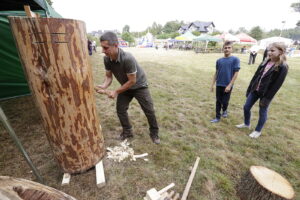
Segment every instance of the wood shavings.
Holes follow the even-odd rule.
[[[134,151],[130,146],[129,148],[130,143],[125,140],[124,141],[120,143],[120,146],[116,146],[112,148],[110,147],[107,148],[108,151],[107,156],[108,159],[111,159],[115,161],[120,162],[127,158],[131,159],[129,160],[132,161],[136,161],[136,158],[142,158],[149,155],[147,154],[149,153],[145,153],[140,155],[134,155]]]

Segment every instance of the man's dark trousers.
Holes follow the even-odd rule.
[[[145,88],[141,88],[132,90],[128,90],[124,92],[119,94],[117,98],[117,105],[116,107],[118,116],[121,124],[123,128],[123,134],[127,135],[131,135],[132,133],[132,127],[129,120],[127,111],[129,107],[129,103],[131,102],[133,98],[136,98],[141,107],[145,114],[148,120],[150,133],[151,136],[157,136],[159,130],[157,122],[153,105],[153,102],[148,88],[146,86]]]
[[[228,106],[232,89],[228,92],[225,92],[225,88],[227,87],[217,86],[216,89],[216,118],[219,119],[220,119],[221,115],[221,108],[224,111],[226,111]]]
[[[249,61],[248,64],[250,65],[251,64],[255,64],[255,60],[257,55],[257,53],[250,53]]]

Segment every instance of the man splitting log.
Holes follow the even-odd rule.
[[[120,136],[121,141],[127,138],[133,137],[132,129],[127,112],[129,105],[133,98],[136,98],[145,114],[148,120],[151,140],[156,144],[160,144],[160,140],[158,134],[159,130],[153,106],[153,102],[148,87],[146,75],[135,59],[131,54],[124,51],[118,47],[118,39],[115,33],[111,32],[105,32],[100,38],[100,40],[102,51],[105,55],[104,59],[104,63],[106,71],[105,78],[103,84],[96,86],[96,92],[103,94],[107,94],[109,98],[117,98],[117,103],[116,108],[119,119],[122,126],[123,130]],[[121,85],[118,89],[110,91],[106,89],[112,84],[113,74]]]

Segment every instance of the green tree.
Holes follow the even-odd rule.
[[[294,40],[300,40],[300,27],[296,27],[294,28],[286,29],[282,31],[282,37],[290,38]],[[264,36],[264,38],[270,37],[279,36],[281,32],[281,30],[279,29],[274,29],[270,31],[265,33]]]
[[[296,40],[300,40],[300,26],[296,27],[292,29],[283,30],[285,31],[282,33],[283,38],[284,37],[291,38],[291,39]]]
[[[230,29],[228,32],[231,34],[235,34],[234,30]]]
[[[130,26],[129,25],[125,25],[123,28],[122,33],[130,33]]]
[[[261,40],[263,36],[263,32],[261,28],[258,26],[254,26],[256,27],[253,27],[250,31],[249,35],[257,40]]]
[[[177,32],[181,26],[182,24],[183,26],[183,21],[179,22],[178,20],[174,21],[170,21],[165,24],[163,28],[163,32],[166,33],[168,33]]]
[[[154,35],[158,35],[162,33],[163,28],[161,24],[158,24],[155,22],[154,21],[151,27],[149,27],[149,32],[153,34]]]
[[[300,12],[300,0],[299,2],[293,3],[292,2],[291,6],[294,10],[296,12]],[[300,24],[300,19],[296,24],[296,26],[298,26],[299,28]]]
[[[270,37],[279,36],[281,32],[281,30],[279,29],[274,29],[270,30],[270,31],[265,33],[265,37]]]
[[[202,34],[198,31],[193,31],[192,33],[196,36],[198,36]]]
[[[239,27],[237,33],[236,31],[237,35],[239,33],[248,33],[248,30],[244,27]]]
[[[298,3],[292,3],[291,6],[296,12],[300,12],[300,2],[296,2]]]
[[[178,32],[175,32],[171,33],[163,33],[159,35],[158,34],[156,38],[159,39],[163,39],[174,38],[180,35]]]
[[[100,44],[99,38],[96,37],[90,34],[87,34],[87,38],[91,41],[96,41],[97,46],[101,45]]]
[[[211,35],[214,36],[215,35],[219,35],[220,34],[221,36],[222,32],[220,31],[215,29]]]
[[[121,36],[123,40],[128,41],[126,42],[133,43],[134,41],[134,39],[132,35],[128,32],[123,32],[122,36]]]

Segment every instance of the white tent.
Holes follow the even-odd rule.
[[[293,40],[291,39],[280,37],[271,37],[269,38],[263,39],[258,42],[258,43],[261,48],[265,48],[272,43],[277,42],[283,42],[288,48],[291,44],[292,46]]]
[[[225,41],[240,42],[240,39],[237,37],[229,33],[224,33],[226,32],[222,33],[223,34],[219,35],[214,36],[222,39]]]
[[[149,31],[146,35],[138,39],[138,46],[136,47],[153,47],[154,38],[152,34],[151,34]]]

